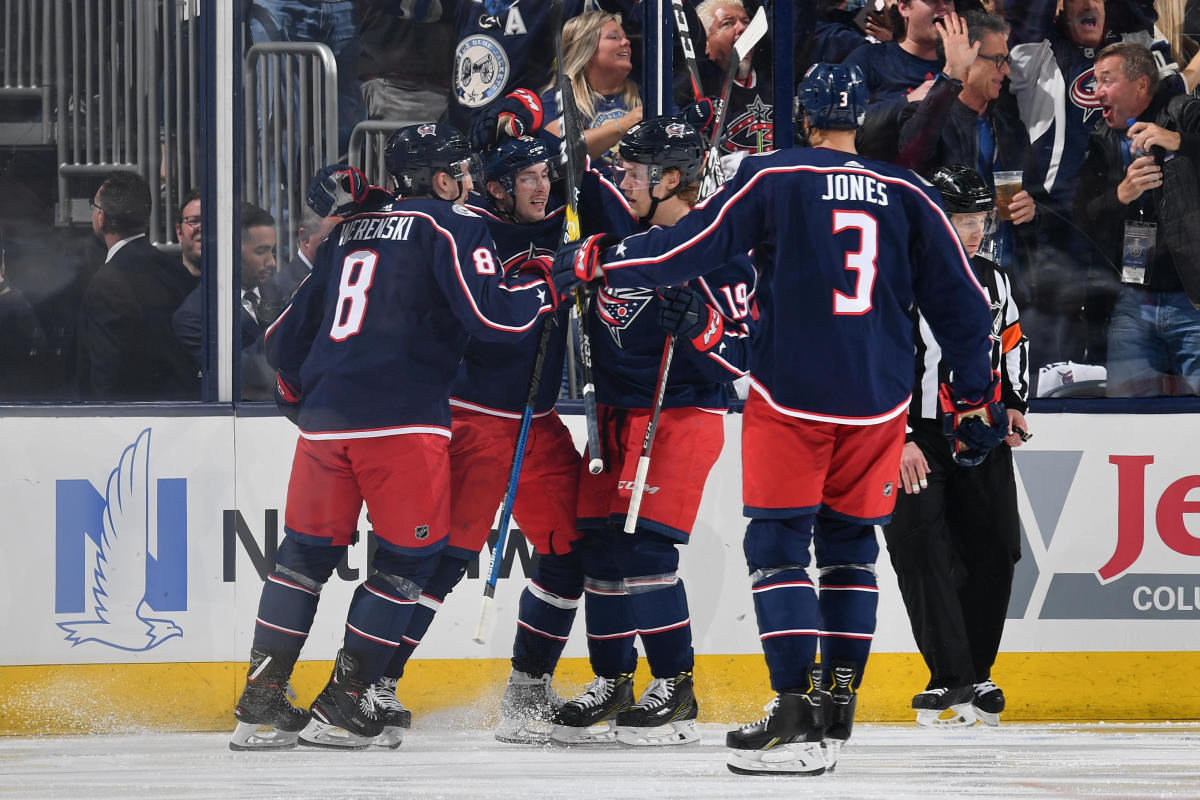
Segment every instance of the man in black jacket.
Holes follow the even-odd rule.
[[[178,259],[158,251],[146,237],[151,208],[150,187],[142,176],[129,172],[110,172],[91,202],[93,231],[107,248],[106,259],[86,290],[79,315],[78,377],[80,398],[87,400],[163,400],[199,398],[199,384],[186,353],[171,333],[171,316],[197,282]]]
[[[1108,395],[1113,396],[1150,396],[1164,394],[1200,394],[1200,250],[1200,100],[1180,93],[1173,83],[1160,83],[1155,59],[1147,48],[1137,43],[1117,43],[1104,48],[1096,58],[1097,95],[1105,124],[1091,133],[1076,198],[1076,215],[1081,225],[1103,247],[1121,281],[1108,329]]]

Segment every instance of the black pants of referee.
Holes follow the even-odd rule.
[[[1003,632],[1016,561],[1020,558],[1020,529],[1011,449],[1005,444],[994,449],[980,465],[963,468],[953,460],[948,440],[935,420],[921,420],[914,429],[911,439],[920,447],[930,467],[928,487],[917,494],[906,494],[901,486],[892,520],[884,528],[885,538],[916,642],[932,675],[927,688],[965,686],[989,679]]]

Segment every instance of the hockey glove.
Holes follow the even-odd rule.
[[[698,131],[706,140],[711,134],[716,117],[718,98],[703,97],[699,100],[681,109],[681,117]]]
[[[309,187],[306,200],[309,207],[323,218],[330,216],[346,216],[355,212],[366,199],[371,188],[367,178],[361,170],[341,164],[332,164],[324,167],[317,172]]]
[[[494,145],[502,134],[512,138],[534,133],[541,128],[543,120],[543,105],[537,95],[526,89],[518,88],[488,107],[477,116],[471,126],[469,137],[472,150],[479,152]]]
[[[601,233],[564,244],[559,248],[554,257],[553,268],[553,284],[561,300],[581,285],[597,280],[603,276],[601,257],[603,249],[618,242],[620,238],[614,235]]]
[[[721,314],[705,302],[699,293],[686,286],[664,287],[658,290],[659,299],[658,324],[669,333],[678,335],[691,341],[692,346],[701,353],[706,352],[716,346],[721,340],[723,332],[723,320]]]
[[[285,417],[298,426],[298,421],[301,405],[301,394],[277,372],[275,386],[275,401],[278,409]]]
[[[972,403],[956,397],[948,384],[942,384],[939,391],[939,401],[943,415],[943,433],[951,439],[955,461],[964,466],[975,466],[983,461],[990,450],[1002,443],[1008,434],[1009,424],[1007,412],[1000,398],[1000,375],[993,371],[993,379],[978,402]]]

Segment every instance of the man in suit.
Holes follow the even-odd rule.
[[[171,334],[171,316],[197,282],[179,260],[158,251],[146,238],[151,206],[150,188],[143,176],[128,172],[110,172],[91,202],[93,231],[107,249],[106,260],[87,287],[79,313],[78,386],[82,400],[167,400],[199,398],[199,385],[185,350]]]
[[[280,267],[275,275],[267,282],[266,291],[281,298],[284,305],[288,302],[297,287],[311,272],[317,249],[328,237],[333,228],[342,221],[342,217],[333,215],[323,218],[305,204],[301,214],[298,228],[295,254],[288,263]]]

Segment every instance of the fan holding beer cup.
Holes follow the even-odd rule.
[[[1016,226],[1032,221],[1035,215],[1035,203],[1029,192],[1023,189],[1023,172],[1018,170],[1014,171],[997,170],[993,173],[998,219],[1011,222]]]

